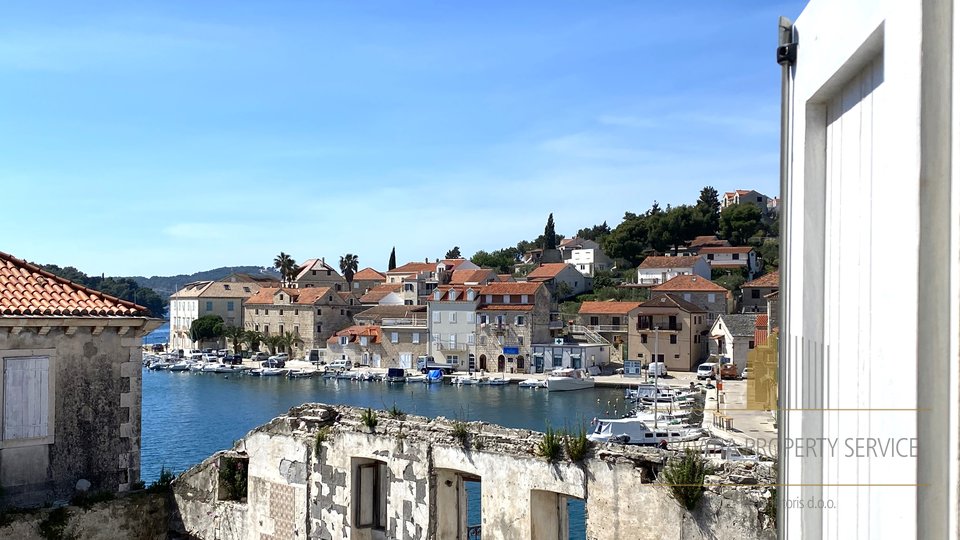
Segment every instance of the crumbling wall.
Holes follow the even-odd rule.
[[[180,530],[200,538],[247,539],[289,538],[346,539],[406,539],[466,537],[462,480],[481,481],[482,538],[491,539],[554,537],[566,527],[562,502],[571,497],[586,500],[588,538],[600,540],[622,538],[772,538],[771,521],[765,519],[763,489],[752,486],[718,487],[706,493],[694,513],[681,508],[668,489],[654,480],[672,452],[605,444],[597,446],[581,464],[564,459],[549,462],[535,453],[543,434],[480,423],[465,423],[411,416],[391,418],[381,410],[372,429],[361,420],[361,410],[312,404],[299,407],[248,434],[229,452],[219,453],[181,475],[173,484]],[[357,527],[358,465],[382,463],[385,508],[382,527]],[[243,501],[225,501],[218,497],[218,464],[223,456],[241,456],[249,460],[247,498]],[[723,470],[714,484],[728,484],[731,472]]]
[[[136,492],[111,500],[97,503],[87,507],[69,506],[56,509],[37,509],[24,511],[8,510],[2,516],[4,525],[0,527],[0,538],[23,540],[40,540],[46,538],[71,538],[77,540],[160,540],[170,538],[168,534],[169,513],[167,493]]]

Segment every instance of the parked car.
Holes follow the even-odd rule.
[[[265,361],[261,362],[261,367],[277,368],[281,368],[285,367],[285,361],[274,356],[269,358]]]
[[[740,375],[742,379],[746,379],[750,378],[751,374],[750,373],[749,366],[742,371],[741,375]]]
[[[325,366],[325,370],[330,371],[342,371],[349,370],[354,366],[350,360],[336,360]]]
[[[657,362],[652,362],[647,366],[648,376],[651,377],[666,377],[668,373],[665,362],[661,361]]]
[[[697,369],[697,376],[698,380],[709,379],[715,379],[716,369],[717,363],[707,362],[699,365]]]
[[[259,351],[254,353],[250,356],[250,359],[255,362],[258,362],[266,360],[270,357],[269,356],[266,352]]]
[[[722,378],[728,380],[735,379],[739,379],[740,375],[735,364],[733,363],[725,363],[720,365],[720,374]]]
[[[286,353],[277,353],[279,354],[275,355],[276,358],[285,362],[289,360],[289,355]]]

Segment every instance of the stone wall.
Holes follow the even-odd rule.
[[[249,433],[229,451],[218,453],[181,475],[173,485],[179,531],[201,538],[243,539],[296,538],[379,539],[466,538],[466,499],[463,482],[481,481],[482,539],[555,538],[567,528],[566,499],[584,499],[587,515],[587,539],[642,538],[774,538],[770,520],[764,516],[764,489],[751,486],[713,488],[706,492],[695,512],[687,512],[655,478],[672,452],[613,445],[597,445],[581,464],[562,459],[551,463],[535,454],[543,434],[480,423],[463,423],[419,417],[391,418],[381,410],[373,431],[363,423],[359,409],[306,404]],[[225,458],[249,460],[246,499],[225,502],[218,475]],[[376,504],[364,494],[364,486],[375,486]],[[365,485],[361,470],[378,478]],[[374,523],[372,527],[357,526],[363,520]]]
[[[53,438],[0,443],[0,484],[3,488],[5,506],[27,506],[71,497],[78,480],[85,479],[91,483],[91,491],[126,491],[140,478],[140,454],[141,352],[139,345],[144,320],[131,319],[124,327],[122,319],[92,319],[65,326],[25,326],[8,331],[0,327],[0,357],[35,354],[49,357],[53,382],[53,426],[48,429]]]
[[[169,514],[167,493],[150,493],[143,491],[85,507],[70,506],[57,509],[43,509],[19,512],[7,511],[0,519],[0,538],[23,540],[38,540],[46,538],[69,538],[81,540],[158,540],[172,537],[168,533]]]

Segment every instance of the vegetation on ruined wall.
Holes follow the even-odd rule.
[[[221,500],[241,501],[247,498],[247,476],[248,460],[244,458],[223,457],[220,464],[219,475],[220,486],[223,491],[220,497]]]
[[[578,430],[572,433],[568,429],[563,435],[564,445],[567,455],[571,461],[578,462],[582,461],[586,456],[590,448],[591,444],[587,436],[586,430],[581,422]]]
[[[543,437],[538,443],[536,449],[537,455],[546,459],[551,462],[556,461],[562,456],[563,450],[563,432],[552,429],[548,423]]]
[[[693,510],[703,495],[705,478],[708,473],[706,460],[698,453],[691,449],[687,449],[682,457],[673,459],[666,465],[661,474],[661,482],[670,488],[673,495],[679,503],[689,510]]]
[[[378,424],[378,419],[377,415],[375,411],[368,407],[363,411],[361,413],[361,422],[368,428],[372,431],[375,429]]]

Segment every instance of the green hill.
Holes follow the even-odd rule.
[[[234,273],[244,273],[256,276],[261,275],[279,279],[279,274],[274,269],[257,266],[232,266],[217,268],[194,273],[189,275],[184,274],[172,276],[154,276],[150,277],[138,276],[129,277],[143,287],[151,288],[163,297],[168,297],[185,284],[196,281],[204,281],[220,279]]]

